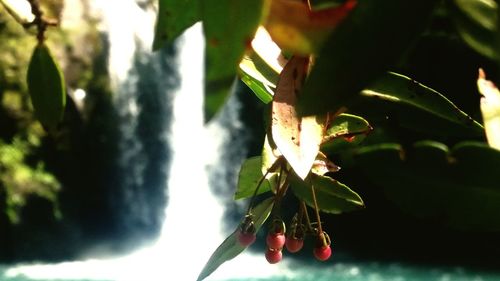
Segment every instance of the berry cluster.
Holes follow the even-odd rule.
[[[279,158],[268,170],[260,180],[251,199],[246,215],[239,226],[237,233],[237,239],[240,245],[247,247],[255,242],[257,229],[252,212],[252,208],[259,188],[269,172],[275,172],[276,174],[273,191],[273,205],[271,213],[272,220],[270,224],[268,233],[266,239],[267,248],[265,254],[266,259],[271,265],[280,262],[283,256],[282,251],[283,247],[286,247],[287,251],[291,253],[299,252],[304,247],[304,240],[307,235],[315,237],[315,242],[313,252],[314,256],[317,260],[324,261],[328,260],[331,255],[331,241],[329,235],[323,231],[314,186],[310,185],[316,222],[312,222],[309,216],[307,207],[305,202],[301,200],[299,206],[298,212],[292,218],[288,225],[288,230],[281,217],[280,212],[282,200],[285,196],[289,187],[291,173],[283,158]]]
[[[265,253],[266,260],[271,264],[275,264],[281,261],[283,256],[282,250],[285,247],[289,253],[297,253],[303,248],[305,236],[308,235],[314,236],[316,240],[313,252],[314,257],[320,261],[325,261],[329,259],[331,255],[331,241],[328,234],[322,230],[316,228],[310,223],[307,214],[304,217],[305,205],[300,212],[294,216],[287,230],[284,221],[276,217],[271,224],[266,239],[267,249]],[[246,247],[255,242],[256,238],[255,229],[251,215],[247,215],[240,225],[238,232],[238,241],[241,245]],[[300,219],[306,217],[307,224],[305,226]]]

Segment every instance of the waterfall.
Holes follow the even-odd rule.
[[[224,202],[231,200],[234,187],[225,187],[227,169],[237,169],[246,153],[241,144],[231,143],[234,151],[228,150],[230,135],[227,128],[242,129],[237,117],[239,102],[233,98],[217,120],[208,125],[203,123],[203,39],[201,24],[196,24],[179,39],[176,47],[178,51],[176,66],[180,79],[180,85],[175,91],[171,126],[165,137],[170,142],[171,160],[167,193],[168,201],[161,233],[156,242],[125,256],[116,258],[94,258],[56,264],[21,265],[10,268],[4,275],[8,277],[26,276],[34,280],[47,279],[78,280],[85,279],[94,280],[134,281],[143,280],[194,280],[214,250],[229,233],[222,226],[224,211]],[[134,0],[94,1],[104,20],[103,27],[107,30],[110,45],[109,69],[112,85],[118,92],[115,100],[123,122],[120,126],[124,138],[121,161],[125,163],[137,161],[143,148],[134,135],[138,126],[137,117],[141,109],[136,100],[137,77],[133,75],[133,60],[138,57],[152,63],[150,48],[153,37],[154,13],[140,8]],[[229,280],[236,277],[264,277],[269,275],[268,265],[262,255],[255,257],[247,255],[224,266],[207,280]],[[145,168],[140,162],[130,173],[124,176],[134,187],[145,183],[141,175]],[[215,182],[219,187],[218,198],[211,189],[210,184]],[[141,210],[130,208],[140,213],[130,215],[145,217]],[[161,87],[163,78],[155,76]]]

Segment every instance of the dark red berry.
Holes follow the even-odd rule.
[[[246,247],[252,244],[256,240],[256,236],[255,233],[246,232],[248,233],[246,233],[239,230],[237,234],[237,238],[239,243],[243,246]]]
[[[325,261],[330,258],[332,251],[331,253],[331,248],[328,244],[327,246],[319,247],[314,248],[314,251],[313,251],[315,258],[321,261]]]
[[[286,245],[285,243],[287,250],[291,253],[295,253],[301,250],[303,246],[305,240],[293,237],[288,237],[286,240]]]
[[[268,248],[265,254],[266,260],[271,264],[275,264],[281,261],[282,259],[282,251],[279,249]]]
[[[270,248],[277,249],[282,249],[285,244],[285,237],[283,233],[269,233],[266,238],[266,242],[268,247]]]

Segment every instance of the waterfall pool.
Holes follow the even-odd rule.
[[[500,280],[500,272],[491,272],[467,269],[460,267],[445,267],[417,266],[405,264],[373,262],[352,262],[346,263],[333,261],[326,265],[308,265],[296,263],[287,265],[288,269],[282,266],[268,265],[268,267],[275,267],[270,276],[263,276],[258,272],[253,275],[243,276],[237,272],[233,279],[228,272],[224,272],[228,267],[221,268],[221,272],[216,272],[205,280],[210,281],[265,281],[269,280],[277,281],[294,280],[307,281],[311,280],[318,281],[334,280],[339,281],[495,281]],[[82,276],[77,278],[66,278],[68,274],[64,272],[65,265],[59,265],[60,272],[57,266],[32,266],[12,268],[0,267],[0,280],[5,281],[105,281],[119,281],[123,279],[111,279],[104,277],[108,274],[102,273],[103,279],[96,276],[95,272],[87,271],[86,267],[81,265],[81,272],[73,272],[73,277]],[[145,272],[144,278],[138,277],[137,281],[168,280],[167,275],[163,276],[159,273],[154,278]],[[231,268],[238,265],[238,259],[230,263]],[[249,273],[248,268],[244,268],[242,272]],[[236,272],[239,268],[233,268],[232,272]],[[247,265],[239,263],[240,268]],[[179,276],[177,280],[186,280]],[[71,270],[77,270],[77,265]],[[106,271],[105,267],[100,269]],[[135,279],[126,279],[127,281]]]

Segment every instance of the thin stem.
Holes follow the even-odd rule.
[[[260,187],[267,176],[272,170],[276,169],[276,166],[280,163],[282,158],[278,158],[273,164],[260,179],[254,192],[251,198],[251,200],[246,213],[248,214],[246,215],[250,214],[250,212],[253,206],[255,199],[256,196]]]
[[[311,190],[313,199],[315,214],[316,214],[316,218],[318,225],[318,230],[319,234],[323,233],[322,226],[319,213],[319,209],[318,206],[315,192],[314,187],[314,186],[311,182]]]
[[[32,25],[36,25],[37,29],[37,39],[39,44],[42,44],[44,42],[45,38],[44,34],[48,26],[53,26],[57,25],[57,21],[56,20],[52,20],[44,19],[43,16],[43,12],[40,8],[39,0],[28,0],[29,3],[31,7],[32,13],[35,17],[34,21],[30,23],[25,25],[25,27],[28,27]]]
[[[280,186],[275,197],[275,201],[272,212],[273,216],[274,217],[278,217],[276,214],[276,210],[280,210],[281,206],[281,202],[283,197],[287,190],[289,186],[289,171],[286,171],[286,177],[282,185],[280,185]],[[281,172],[280,175],[281,177]]]
[[[305,217],[308,230],[308,231],[312,232],[312,228],[310,219],[308,214],[307,207],[304,201],[301,201],[301,207],[304,213],[304,215]]]

